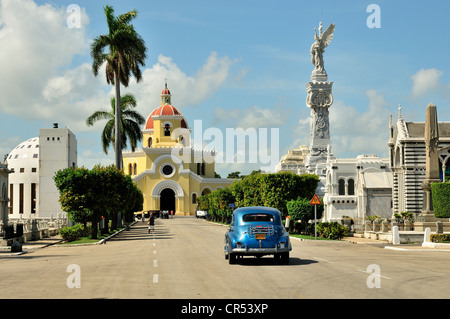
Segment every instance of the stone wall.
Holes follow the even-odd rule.
[[[57,218],[49,217],[51,218],[14,218],[8,219],[8,225],[14,227],[14,233],[19,235],[16,239],[21,243],[39,239],[43,238],[47,238],[58,234],[60,229],[64,227],[69,226],[69,221],[67,217],[62,215],[63,214],[58,214]],[[4,222],[0,221],[0,229],[3,229],[3,223]],[[3,245],[8,245],[8,241],[4,240]],[[23,233],[20,229],[21,226],[23,230]]]

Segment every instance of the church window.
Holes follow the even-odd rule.
[[[149,148],[152,147],[152,139],[150,136],[148,139],[148,146]]]
[[[201,168],[201,175],[205,175],[205,163],[202,163]]]
[[[341,195],[345,195],[345,181],[344,179],[340,179],[338,183],[338,194]]]
[[[135,162],[133,165],[133,175],[137,175],[137,165]]]
[[[166,124],[164,128],[164,136],[170,136],[170,125],[168,124]]]
[[[197,196],[194,192],[194,194],[192,194],[192,204],[196,204],[196,200]]]
[[[168,165],[164,166],[162,170],[164,175],[171,175],[173,171],[173,167],[171,165]]]
[[[131,175],[132,175],[132,165],[130,162],[128,165],[128,174]]]
[[[348,195],[352,195],[356,194],[354,192],[354,181],[353,179],[349,179],[348,182]]]

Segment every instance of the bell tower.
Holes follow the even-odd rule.
[[[167,105],[165,104],[171,105],[171,94],[167,86],[167,80],[165,83],[165,87],[162,92],[161,95],[161,105]]]

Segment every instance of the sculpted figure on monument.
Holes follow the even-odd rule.
[[[316,114],[315,123],[315,135],[321,138],[329,138],[328,121],[328,115],[326,114],[326,110],[322,108],[320,108]]]
[[[319,35],[315,27],[315,37],[314,35],[315,41],[311,47],[311,62],[315,67],[315,71],[322,73],[325,73],[324,67],[323,54],[325,50],[324,49],[328,46],[332,39],[335,26],[334,24],[330,24],[330,25],[322,34],[322,22],[320,22],[319,27]]]

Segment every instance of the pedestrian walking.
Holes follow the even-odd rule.
[[[150,217],[148,223],[149,227],[148,228],[148,233],[149,233],[153,232],[154,234],[155,224],[155,220],[152,212],[150,215]]]

